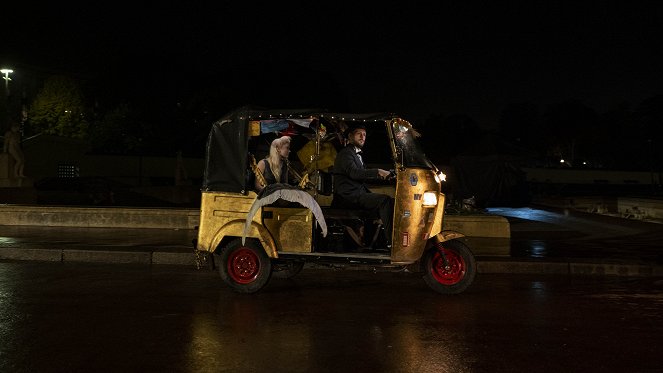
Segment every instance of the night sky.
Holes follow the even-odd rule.
[[[366,112],[389,110],[420,121],[431,115],[467,114],[485,127],[495,127],[501,111],[508,103],[533,102],[543,111],[547,105],[570,99],[579,100],[600,113],[625,103],[636,107],[643,99],[663,94],[663,57],[660,34],[663,6],[656,2],[586,2],[529,1],[487,6],[485,2],[404,2],[408,5],[322,5],[314,1],[291,6],[217,1],[208,7],[194,1],[180,7],[154,1],[150,7],[136,7],[136,3],[104,5],[91,4],[87,10],[70,4],[7,6],[3,10],[3,36],[0,63],[17,70],[75,74],[80,77],[115,83],[118,94],[149,95],[160,100],[177,100],[197,90],[214,86],[231,90],[240,85],[250,86],[254,94],[237,94],[242,99],[258,101],[254,104],[285,106],[313,105],[334,110]]]

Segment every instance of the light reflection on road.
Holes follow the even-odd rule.
[[[545,223],[550,225],[543,230],[570,230],[583,232],[586,239],[600,237],[619,236],[639,233],[639,229],[625,225],[621,219],[599,220],[592,216],[582,216],[572,213],[570,210],[566,209],[561,213],[526,207],[520,208],[512,208],[501,207],[497,208],[488,208],[487,212],[497,215]]]

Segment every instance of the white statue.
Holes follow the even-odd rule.
[[[24,178],[24,165],[25,159],[24,154],[21,148],[21,136],[19,130],[19,125],[16,123],[12,123],[11,129],[6,132],[4,136],[4,143],[3,152],[8,153],[13,157],[15,161],[14,170],[14,177],[19,178]]]

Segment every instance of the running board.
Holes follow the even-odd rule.
[[[342,258],[372,259],[373,260],[391,260],[391,256],[380,253],[336,253],[314,252],[294,252],[278,251],[278,256],[285,255],[319,257]]]

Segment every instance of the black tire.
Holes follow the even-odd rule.
[[[300,273],[304,266],[304,261],[288,260],[285,261],[275,262],[272,268],[272,277],[280,279],[288,279],[293,277]]]
[[[271,274],[271,260],[267,255],[265,251],[259,243],[253,239],[247,239],[245,245],[242,245],[241,239],[235,239],[228,244],[222,251],[220,255],[219,272],[222,279],[234,291],[238,293],[255,293],[265,286],[269,281]]]
[[[457,294],[466,290],[473,282],[475,278],[477,270],[475,259],[470,249],[463,243],[457,240],[444,241],[430,248],[425,252],[422,261],[423,278],[427,285],[437,292],[443,294]]]

